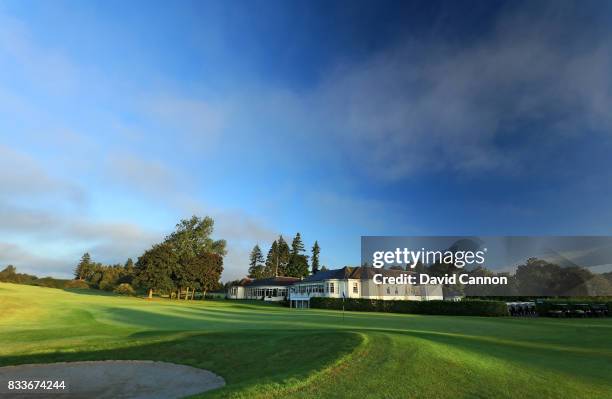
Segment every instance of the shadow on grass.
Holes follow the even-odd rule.
[[[610,385],[610,376],[612,372],[612,353],[576,346],[566,347],[544,343],[528,342],[518,336],[514,342],[506,339],[497,339],[493,336],[488,337],[464,334],[450,334],[433,331],[395,331],[390,333],[415,337],[473,353],[488,356],[527,367],[534,367],[553,372],[560,372],[570,375]],[[576,341],[570,344],[575,345],[580,345],[580,337],[576,336]],[[601,344],[605,347],[606,339],[602,337]]]
[[[156,331],[135,334],[126,340],[126,345],[122,347],[94,350],[85,349],[77,351],[71,349],[49,353],[10,356],[0,357],[0,366],[24,364],[101,360],[147,360],[162,361],[192,366],[213,371],[224,378],[228,384],[220,393],[230,393],[250,386],[270,383],[275,384],[282,384],[290,380],[303,379],[314,372],[318,371],[354,350],[361,341],[360,335],[347,332],[313,331],[306,332],[294,331],[278,331],[220,332],[203,334]],[[143,339],[155,342],[142,343]]]

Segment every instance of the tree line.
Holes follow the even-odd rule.
[[[308,276],[310,273],[315,274],[320,270],[319,258],[320,250],[319,243],[315,241],[311,250],[311,257],[305,254],[305,248],[300,233],[298,232],[289,246],[281,234],[278,239],[273,241],[265,259],[259,245],[255,245],[250,254],[249,261],[248,277],[256,279],[268,278],[278,276],[296,277],[299,278]],[[309,266],[309,257],[311,261]]]
[[[214,222],[212,218],[194,216],[189,219],[183,219],[176,226],[175,230],[160,243],[155,244],[141,255],[135,263],[130,257],[124,264],[107,265],[93,261],[89,252],[83,255],[74,270],[74,280],[53,279],[49,277],[41,279],[35,276],[16,272],[16,268],[10,265],[0,272],[0,281],[47,286],[57,288],[92,288],[132,295],[138,290],[148,292],[149,299],[155,293],[168,295],[172,298],[193,299],[197,291],[201,292],[203,299],[207,291],[221,288],[220,278],[223,271],[223,258],[226,254],[226,240],[215,240],[211,238],[213,232]]]
[[[469,296],[522,296],[526,295],[537,296],[612,296],[612,272],[598,274],[578,265],[562,266],[539,258],[528,258],[525,263],[518,265],[514,273],[502,272],[495,272],[482,266],[470,270],[456,267],[452,264],[436,263],[429,265],[417,264],[413,271],[440,277],[446,275],[465,273],[471,277],[486,277],[503,276],[508,279],[508,285],[473,285],[465,286],[458,284],[451,287],[455,292]],[[399,265],[390,268],[402,269]]]
[[[89,253],[85,253],[77,265],[74,271],[75,280],[86,282],[88,287],[95,288],[107,291],[113,291],[121,284],[132,284],[134,277],[134,263],[132,259],[128,258],[124,265],[119,264],[109,265],[105,265],[99,262],[94,262]],[[129,290],[125,285],[123,289]]]

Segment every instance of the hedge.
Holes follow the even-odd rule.
[[[383,312],[416,314],[439,315],[482,316],[509,316],[508,310],[506,302],[482,300],[444,301],[439,300],[425,301],[385,300],[380,300],[356,298],[344,299],[344,309],[351,311],[372,311]],[[343,299],[314,297],[310,299],[310,307],[315,308],[341,310],[343,305]]]

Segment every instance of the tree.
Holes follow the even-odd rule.
[[[194,215],[189,219],[183,219],[177,224],[174,232],[165,238],[164,242],[170,245],[178,258],[172,269],[171,277],[178,289],[178,298],[183,287],[186,291],[185,299],[189,298],[189,290],[194,288],[197,283],[194,276],[194,265],[197,261],[197,257],[207,253],[216,254],[222,257],[227,253],[225,240],[215,240],[211,238],[213,232],[214,224],[213,219],[207,216],[203,218]]]
[[[211,237],[214,227],[214,223],[213,219],[207,216],[203,218],[198,217],[194,215],[189,219],[183,219],[177,224],[174,232],[165,238],[165,242],[172,244],[180,257],[190,257],[195,256],[200,253],[215,253],[221,256],[226,255],[226,240],[213,240]]]
[[[16,267],[10,264],[6,266],[6,268],[1,271],[0,272],[0,281],[5,281],[4,279],[8,280],[12,278],[16,275]]]
[[[275,276],[276,271],[278,267],[278,245],[276,239],[272,244],[266,258],[263,274],[263,278],[271,277]]]
[[[315,241],[314,246],[313,244],[312,251],[311,268],[312,274],[316,274],[319,270],[320,266],[319,264],[319,260],[320,248],[318,244],[318,241]]]
[[[300,233],[298,232],[294,238],[292,242],[292,246],[291,253],[293,255],[298,255],[303,253],[304,251],[304,245],[302,241]]]
[[[204,299],[207,291],[216,289],[221,286],[220,282],[220,278],[223,271],[223,258],[219,254],[211,253],[203,253],[195,258],[192,269],[195,282],[202,291],[202,299]]]
[[[144,288],[148,291],[148,297],[152,298],[154,291],[170,291],[175,288],[171,276],[176,267],[178,262],[178,257],[171,244],[165,243],[155,245],[138,258],[135,269],[136,273],[135,279],[135,283]]]
[[[308,257],[303,254],[304,250],[304,245],[301,239],[300,233],[298,232],[292,241],[292,245],[290,253],[289,262],[286,269],[284,275],[288,276],[297,277],[304,277],[308,276],[309,271],[308,262]]]
[[[259,246],[260,245],[256,245],[251,252],[250,256],[249,269],[249,277],[257,279],[263,278],[264,274],[264,264],[263,266],[264,260],[263,255]]]
[[[85,252],[80,261],[74,271],[75,279],[82,280],[86,279],[87,277],[91,275],[92,267],[91,257],[89,253]]]
[[[135,270],[134,263],[132,259],[133,258],[128,258],[125,264],[124,265],[123,270],[119,277],[117,281],[118,284],[132,284],[134,278]]]
[[[125,267],[119,264],[116,264],[112,266],[102,266],[100,269],[101,273],[101,277],[98,283],[98,288],[107,291],[111,291],[115,289],[120,283],[123,283],[122,279],[125,275]]]
[[[278,239],[273,242],[267,255],[263,275],[264,277],[285,276],[287,275],[287,267],[289,262],[290,254],[289,247],[281,234]]]
[[[133,258],[128,258],[124,266],[125,272],[126,274],[130,275],[134,273],[134,263],[132,259]]]
[[[278,260],[277,265],[275,272],[275,276],[287,276],[287,270],[290,259],[290,251],[289,247],[287,243],[284,239],[282,235],[280,235],[277,241]]]
[[[85,280],[91,283],[95,288],[100,288],[100,283],[104,276],[105,267],[102,263],[96,262],[90,264],[88,273],[85,276]]]

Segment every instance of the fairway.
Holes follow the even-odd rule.
[[[65,361],[108,360],[156,360],[193,366],[211,371],[225,378],[226,387],[196,397],[327,398],[361,397],[380,398],[612,398],[612,319],[543,319],[454,317],[348,312],[343,319],[342,312],[309,309],[297,310],[266,304],[224,301],[191,301],[147,300],[100,294],[99,290],[70,291],[0,283],[0,366]]]

